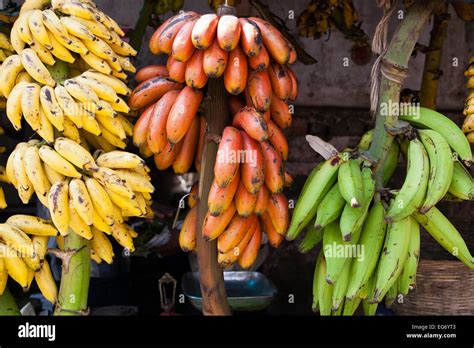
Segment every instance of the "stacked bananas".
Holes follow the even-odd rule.
[[[166,20],[155,32],[150,40],[150,49],[152,53],[157,54],[163,53],[169,55],[167,64],[170,78],[177,82],[184,83],[191,87],[198,88],[204,88],[209,78],[216,78],[223,76],[226,90],[231,94],[237,95],[243,92],[246,87],[249,67],[257,72],[268,70],[269,75],[274,71],[283,74],[285,79],[290,79],[289,75],[293,75],[287,64],[293,64],[297,57],[293,47],[276,28],[269,23],[259,18],[254,17],[246,18],[238,18],[232,15],[224,15],[219,17],[215,14],[200,15],[194,12],[184,12]],[[139,109],[144,105],[134,105],[133,100],[130,105],[132,109]],[[270,59],[274,59],[274,63],[270,64]]]
[[[28,46],[33,52],[37,60],[49,66],[55,65],[56,59],[73,64],[78,58],[91,68],[106,75],[112,75],[121,79],[126,79],[125,71],[136,72],[128,57],[136,55],[136,51],[126,42],[120,38],[125,34],[115,21],[97,8],[92,1],[53,0],[49,2],[51,6],[46,9],[47,4],[33,0],[26,1],[19,17],[13,26],[11,33],[11,43],[18,55]]]
[[[286,238],[293,241],[309,223],[306,234],[299,247],[302,252],[307,252],[322,240],[322,249],[316,263],[313,285],[313,307],[323,315],[352,315],[362,301],[366,315],[374,315],[378,304],[385,298],[389,305],[399,295],[405,295],[416,287],[416,272],[420,246],[420,225],[424,227],[441,246],[469,267],[474,269],[474,260],[459,232],[435,206],[441,199],[474,200],[474,181],[462,163],[469,165],[473,162],[469,144],[457,126],[448,118],[430,109],[420,108],[418,112],[407,112],[399,117],[419,128],[414,130],[416,137],[396,139],[389,151],[383,175],[383,185],[387,184],[397,165],[400,151],[407,157],[407,171],[405,181],[400,189],[376,193],[370,165],[359,155],[369,147],[373,134],[372,130],[363,136],[357,150],[347,150],[320,164],[312,171],[297,201]]]
[[[100,150],[95,152],[93,156],[79,144],[69,139],[60,137],[55,140],[53,148],[37,140],[18,144],[8,159],[6,167],[6,176],[18,191],[20,199],[26,204],[35,192],[41,204],[49,209],[52,221],[63,237],[71,230],[87,240],[95,238],[99,231],[113,236],[123,247],[134,250],[132,237],[137,236],[124,222],[130,217],[153,217],[151,209],[151,194],[154,190],[147,172],[149,169],[140,157],[131,153],[120,151],[104,152]],[[111,259],[107,256],[106,261]]]
[[[468,96],[466,100],[463,113],[466,117],[461,130],[465,133],[469,143],[474,143],[474,56],[470,58],[468,67],[464,75],[469,77],[467,84],[468,92],[469,90]]]
[[[0,224],[0,295],[3,293],[7,284],[8,277],[10,277],[26,290],[29,289],[34,279],[45,298],[53,304],[56,302],[58,290],[48,262],[45,257],[48,249],[48,241],[50,236],[55,236],[59,233],[54,226],[47,221],[37,217],[25,215],[14,215],[7,219],[6,223]]]
[[[359,22],[359,16],[353,4],[352,0],[330,0],[318,1],[312,0],[304,11],[298,17],[297,22],[298,34],[303,37],[313,37],[314,39],[318,39],[323,36],[335,25],[344,32],[349,31]]]
[[[13,54],[14,49],[8,37],[8,36],[1,32],[0,33],[0,62],[4,62],[7,58],[9,56]]]

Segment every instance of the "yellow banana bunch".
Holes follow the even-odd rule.
[[[470,58],[468,67],[464,73],[468,78],[467,86],[468,90],[468,95],[465,102],[463,114],[465,115],[465,119],[463,123],[462,129],[463,133],[465,133],[467,138],[470,143],[474,143],[474,56]]]

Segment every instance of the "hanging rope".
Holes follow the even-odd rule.
[[[372,68],[371,73],[370,102],[370,110],[373,116],[377,108],[379,96],[381,64],[383,58],[387,50],[388,21],[398,4],[398,0],[377,0],[377,6],[383,8],[384,14],[377,26],[374,35],[372,43],[372,51],[379,56],[378,57]]]

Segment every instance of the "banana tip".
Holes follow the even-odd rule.
[[[356,200],[358,199],[352,198],[350,203],[352,208],[357,208],[361,206],[359,202]]]

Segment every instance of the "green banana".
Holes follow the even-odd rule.
[[[327,266],[326,281],[330,284],[335,284],[340,275],[345,264],[349,259],[346,255],[346,248],[352,248],[353,246],[348,243],[344,243],[342,239],[338,221],[334,221],[325,227],[323,237],[323,250]]]
[[[430,109],[420,107],[415,110],[411,110],[407,113],[402,113],[399,118],[419,127],[428,128],[436,131],[444,137],[451,147],[464,162],[472,163],[472,154],[470,145],[460,128],[452,121],[447,117],[442,114]]]
[[[318,308],[321,315],[327,316],[331,315],[333,285],[327,283],[325,279],[326,269],[326,261],[322,252],[320,252],[317,260],[314,274],[313,283],[313,303],[312,307],[314,312]]]
[[[363,182],[363,203],[361,207],[357,208],[353,208],[350,204],[346,203],[340,218],[340,229],[344,241],[350,241],[354,232],[360,230],[364,222],[368,212],[369,207],[375,192],[375,182],[372,177],[372,173],[370,168],[364,167],[361,174]]]
[[[308,229],[304,238],[300,243],[298,247],[298,249],[301,253],[305,253],[309,252],[319,243],[320,243],[323,237],[324,229],[316,229],[313,224],[311,224]]]
[[[410,217],[411,227],[410,241],[409,243],[407,260],[406,260],[401,274],[398,279],[398,292],[403,295],[407,295],[410,289],[416,289],[416,275],[419,258],[420,250],[420,228],[418,222],[412,217]]]
[[[411,226],[410,216],[407,218],[394,222],[388,226],[387,233],[382,252],[376,272],[376,279],[374,292],[372,301],[376,302],[380,302],[388,290],[393,284],[401,273],[408,254],[408,249],[410,240]]]
[[[324,228],[328,224],[333,221],[339,218],[341,214],[346,202],[344,198],[341,194],[339,189],[339,185],[336,183],[323,198],[317,209],[315,224],[314,225],[318,230]]]
[[[421,140],[428,154],[430,166],[429,178],[426,192],[426,196],[420,210],[421,213],[426,213],[429,209],[435,205],[441,200],[448,190],[453,176],[453,159],[450,147],[446,140],[438,132],[431,130],[419,130],[418,133]]]
[[[382,202],[380,201],[373,205],[369,213],[365,224],[363,228],[359,243],[361,246],[364,256],[362,260],[356,259],[352,264],[351,277],[347,291],[346,297],[351,300],[358,296],[362,288],[367,282],[372,275],[377,265],[386,233],[386,224],[384,220],[385,211]]]
[[[424,215],[418,213],[414,213],[414,217],[438,243],[450,253],[472,269],[474,269],[474,260],[465,242],[460,234],[447,218],[435,207],[434,207]]]
[[[362,299],[362,305],[364,313],[367,316],[374,316],[376,313],[378,307],[378,303],[374,303],[373,298],[374,291],[375,287],[375,275],[369,279],[369,280],[367,284],[367,291],[369,295],[366,299]]]
[[[332,316],[341,316],[343,311],[344,303],[344,297],[338,307],[338,308],[332,310]]]
[[[346,162],[342,163],[339,169],[338,176],[338,183],[339,189],[341,194],[348,203],[354,208],[360,207],[364,203],[363,190],[363,184],[361,171],[360,166],[358,161],[354,159],[350,159]]]
[[[426,187],[428,182],[429,170],[429,160],[425,150],[422,144],[419,140],[415,139],[410,142],[408,147],[407,172],[404,183],[395,198],[391,203],[385,218],[387,222],[399,221],[410,215],[419,208],[426,193]]]
[[[333,312],[337,311],[343,304],[350,278],[351,278],[351,271],[353,260],[349,259],[350,260],[346,261],[336,283],[335,283],[333,287],[332,298],[332,308]]]
[[[368,150],[371,144],[373,139],[374,129],[371,129],[364,133],[359,142],[357,148],[358,146],[359,151],[363,151]]]
[[[344,303],[343,316],[352,316],[355,312],[359,306],[361,301],[361,298],[357,297],[353,300],[350,300],[346,298]]]
[[[337,177],[337,173],[343,159],[341,154],[325,161],[319,168],[317,167],[313,170],[307,180],[297,201],[286,237],[287,240],[294,240],[305,226],[314,216],[318,206],[323,197],[336,181]]]
[[[397,278],[397,279],[391,287],[390,287],[385,296],[385,306],[388,308],[390,308],[397,298],[398,294],[398,284],[400,280],[400,278]]]
[[[448,190],[448,192],[454,196],[463,200],[474,200],[474,183],[473,179],[470,174],[466,169],[459,161],[455,161],[454,164],[452,181]]]
[[[386,185],[392,176],[396,169],[398,164],[398,160],[400,152],[400,147],[397,141],[393,141],[387,155],[384,167],[383,178],[383,185]]]

